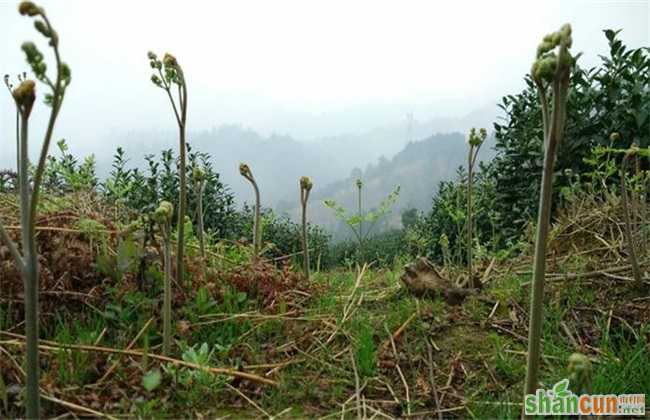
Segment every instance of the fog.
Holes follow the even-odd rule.
[[[582,66],[594,65],[607,48],[602,28],[625,28],[620,38],[631,47],[650,45],[649,1],[338,1],[260,1],[202,2],[41,0],[60,36],[62,56],[72,69],[72,79],[55,132],[55,139],[66,138],[74,154],[96,154],[100,165],[105,166],[117,145],[152,153],[170,144],[156,141],[156,133],[167,139],[177,129],[166,96],[152,85],[146,51],[172,52],[184,68],[189,90],[189,135],[234,123],[265,137],[280,133],[298,141],[322,144],[333,136],[362,151],[347,157],[361,167],[381,155],[396,154],[407,141],[405,114],[411,113],[422,126],[435,119],[459,120],[478,112],[486,125],[497,115],[496,104],[503,95],[517,92],[523,85],[522,78],[529,70],[540,37],[569,21],[574,27],[574,50],[583,52]],[[37,41],[48,60],[50,52],[30,21],[16,13],[17,2],[0,0],[0,74],[28,71],[20,46],[25,39]],[[10,167],[14,159],[14,106],[7,93],[0,96],[0,167]],[[47,110],[43,105],[35,108],[30,150],[35,155]],[[403,127],[403,135],[374,144],[372,133],[384,127]],[[430,125],[427,132],[466,128],[463,124]],[[235,178],[237,161],[223,171],[228,181]]]

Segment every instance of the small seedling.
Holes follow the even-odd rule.
[[[300,179],[300,198],[302,210],[302,234],[301,236],[303,252],[303,267],[305,275],[308,281],[310,277],[310,267],[308,243],[307,216],[306,214],[307,210],[307,204],[310,192],[313,186],[312,180],[308,177],[305,176]]]

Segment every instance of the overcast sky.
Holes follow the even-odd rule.
[[[542,35],[570,21],[574,29],[574,50],[584,52],[583,65],[596,64],[598,54],[607,52],[602,28],[622,28],[625,44],[634,47],[650,45],[650,8],[647,0],[443,1],[355,1],[349,0],[297,1],[127,1],[55,0],[41,1],[60,36],[62,57],[70,64],[73,77],[55,134],[87,152],[96,146],[87,144],[111,133],[129,130],[176,129],[164,94],[151,84],[146,51],[172,52],[184,68],[189,89],[189,129],[205,129],[225,123],[241,123],[265,134],[275,131],[303,138],[326,136],[348,130],[360,130],[401,119],[407,111],[414,111],[416,119],[424,120],[436,116],[461,116],[520,89]],[[0,74],[27,70],[19,43],[29,39],[39,42],[51,63],[50,53],[29,19],[17,15],[17,1],[0,0]],[[0,95],[0,166],[13,151],[3,144],[13,144],[13,105],[8,97]],[[46,107],[37,107],[35,125],[44,117]]]

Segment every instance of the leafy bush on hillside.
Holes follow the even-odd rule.
[[[567,109],[568,113],[565,141],[561,144],[556,165],[555,192],[568,185],[572,182],[564,173],[583,174],[592,169],[585,160],[595,146],[608,146],[611,132],[621,132],[621,143],[616,147],[627,148],[634,142],[643,147],[650,146],[650,54],[647,48],[627,49],[617,37],[618,31],[604,30],[610,49],[609,57],[602,56],[600,66],[586,70],[577,67],[573,73]],[[497,156],[488,170],[495,181],[496,189],[495,210],[498,216],[497,223],[499,232],[508,239],[518,236],[527,222],[536,216],[543,158],[541,112],[536,90],[531,79],[526,77],[526,89],[519,94],[504,97],[500,106],[506,114],[504,124],[494,124]]]
[[[291,220],[288,216],[276,214],[273,210],[266,208],[262,210],[262,238],[263,250],[262,257],[268,259],[276,259],[289,256],[297,261],[302,261],[300,256],[301,248],[300,236],[301,226]],[[307,224],[308,246],[313,256],[312,265],[316,264],[318,259],[327,259],[329,254],[330,235],[317,225]],[[242,210],[237,212],[231,227],[232,233],[232,239],[242,240],[252,244],[252,230],[254,214],[253,208],[246,203]]]
[[[594,161],[592,150],[598,146],[610,146],[610,133],[621,132],[620,140],[616,147],[627,148],[634,142],[641,147],[650,147],[650,58],[649,48],[627,49],[617,37],[618,31],[606,30],[605,35],[609,43],[610,53],[608,57],[602,56],[600,66],[586,70],[577,67],[572,74],[565,141],[560,146],[555,171],[555,195],[575,187],[576,180],[589,184],[600,162]],[[516,244],[530,220],[534,220],[537,212],[541,171],[543,160],[541,111],[537,94],[533,81],[527,76],[525,89],[518,94],[504,97],[500,106],[505,114],[504,122],[494,124],[497,156],[488,164],[482,165],[476,181],[477,202],[475,206],[476,238],[474,246],[482,245],[497,249]],[[442,246],[438,239],[446,235],[453,258],[460,262],[462,258],[457,250],[463,248],[466,206],[463,197],[467,182],[464,170],[460,168],[455,181],[441,183],[438,193],[434,196],[430,212],[427,217],[426,233],[435,239],[429,245],[429,254],[440,261],[443,257]],[[606,181],[612,184],[618,182],[615,175]],[[564,201],[553,199],[559,206]]]

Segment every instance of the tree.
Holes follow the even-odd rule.
[[[345,209],[335,201],[330,199],[324,201],[324,205],[334,211],[336,217],[344,222],[350,229],[353,233],[357,242],[359,254],[363,256],[364,250],[364,245],[366,240],[372,232],[378,221],[388,213],[399,197],[400,187],[398,186],[380,203],[376,210],[364,212],[362,205],[362,194],[363,182],[358,178],[355,184],[358,190],[358,209],[356,214],[348,215]],[[363,231],[363,222],[368,224],[367,230]]]

